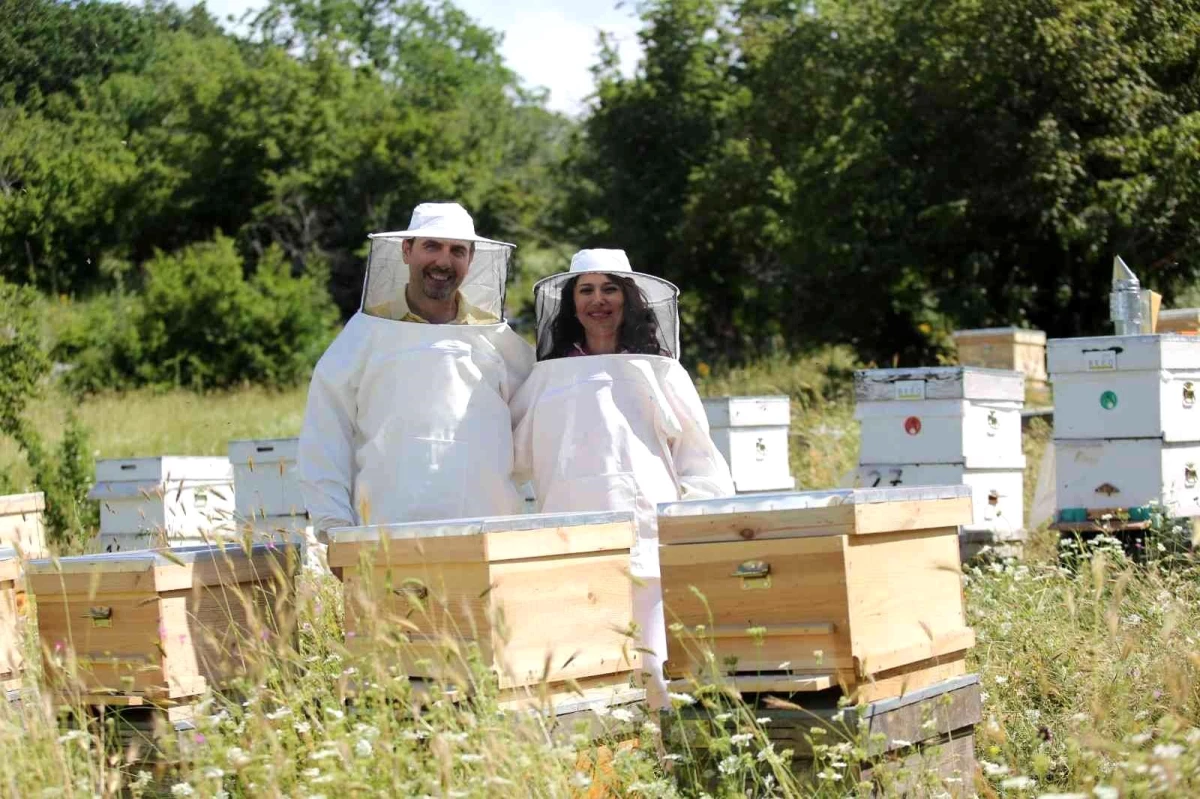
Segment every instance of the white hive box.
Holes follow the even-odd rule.
[[[953,331],[952,336],[957,347],[959,364],[1020,372],[1035,386],[1044,385],[1047,379],[1046,362],[1046,335],[1043,331],[1008,327]]]
[[[1023,469],[969,469],[961,464],[896,464],[859,466],[857,474],[857,486],[865,488],[877,488],[963,484],[971,488],[973,521],[962,528],[963,538],[970,538],[978,533],[985,533],[990,541],[996,542],[1020,540],[1024,538]]]
[[[47,553],[43,516],[45,507],[44,494],[40,492],[0,496],[0,547],[14,547],[25,557],[44,557]]]
[[[788,437],[790,422],[790,399],[786,396],[711,397],[702,401],[709,422],[711,438],[729,465],[736,491],[740,493],[789,490],[795,488],[795,480],[790,474]]]
[[[195,544],[218,535],[229,536],[235,531],[234,517],[235,505],[232,467],[228,459],[223,457],[162,456],[156,457],[99,460],[96,466],[96,483],[88,497],[100,502],[100,538],[102,551],[126,551],[147,546]]]
[[[232,464],[236,501],[236,511],[241,522],[264,517],[305,516],[305,509],[297,469],[298,438],[282,439],[240,440],[229,442],[229,460]]]
[[[1200,517],[1200,487],[1197,480],[1197,469],[1200,465],[1200,443],[1170,443],[1154,438],[1138,439],[1084,439],[1055,441],[1056,479],[1056,499],[1059,523],[1086,523],[1100,515],[1117,511],[1128,511],[1131,521],[1146,521],[1153,504],[1171,517]]]
[[[1200,442],[1200,407],[1196,397],[1200,384],[1200,337],[1171,334],[1158,335],[1112,336],[1050,340],[1048,357],[1055,398],[1054,436],[1056,440],[1150,438],[1171,442]]]
[[[861,423],[860,465],[958,463],[972,469],[1024,469],[1020,416],[1024,395],[1024,377],[1017,372],[968,367],[934,367],[928,368],[861,370],[855,373],[856,417]]]

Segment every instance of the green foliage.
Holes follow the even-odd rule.
[[[39,394],[41,381],[48,374],[51,365],[44,348],[37,311],[39,299],[33,290],[0,282],[0,374],[0,431],[10,435],[18,427],[27,405]]]
[[[848,342],[874,360],[926,361],[946,347],[949,328],[1029,322],[1059,336],[1103,331],[1112,255],[1123,253],[1145,281],[1168,296],[1200,274],[1200,174],[1198,156],[1200,12],[1192,2],[1145,0],[1024,0],[929,2],[659,0],[643,5],[645,61],[632,81],[601,69],[598,111],[586,121],[573,161],[575,228],[590,243],[622,242],[636,262],[695,290],[684,331],[699,356],[716,359],[823,341]]]
[[[324,272],[314,264],[306,273],[294,278],[278,247],[267,249],[249,280],[244,275],[244,264],[231,239],[218,235],[213,241],[188,247],[176,254],[159,254],[147,264],[144,292],[132,297],[117,295],[111,305],[95,304],[63,332],[56,348],[57,356],[75,365],[64,377],[71,389],[84,392],[136,386],[182,386],[202,390],[252,383],[274,387],[291,386],[307,378],[312,366],[332,336],[336,313],[324,287]]]

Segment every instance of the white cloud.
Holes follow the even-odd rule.
[[[600,30],[611,32],[617,44],[623,73],[631,74],[640,56],[640,46],[636,34],[640,24],[630,4],[619,7],[614,1],[596,0],[456,0],[459,6],[482,25],[505,34],[501,52],[506,62],[530,87],[544,87],[550,91],[548,104],[551,108],[573,115],[583,113],[586,97],[594,90],[590,68],[598,59]],[[224,22],[229,14],[239,19],[246,10],[263,6],[258,0],[207,0],[208,11]]]

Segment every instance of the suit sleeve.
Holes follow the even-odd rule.
[[[702,402],[690,377],[680,364],[676,364],[668,371],[664,386],[664,394],[679,425],[680,433],[671,441],[671,453],[679,485],[681,499],[699,499],[732,496],[735,492],[728,464],[712,440]]]

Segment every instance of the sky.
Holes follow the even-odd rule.
[[[508,65],[531,87],[544,87],[550,90],[548,104],[551,108],[575,116],[584,111],[586,98],[592,91],[592,77],[589,69],[597,60],[599,31],[604,30],[613,34],[618,44],[623,71],[630,75],[641,52],[636,35],[638,24],[631,0],[617,8],[618,0],[455,0],[456,4],[484,26],[503,33],[502,53]],[[209,11],[223,22],[229,14],[239,17],[247,10],[263,5],[259,0],[205,0]]]

